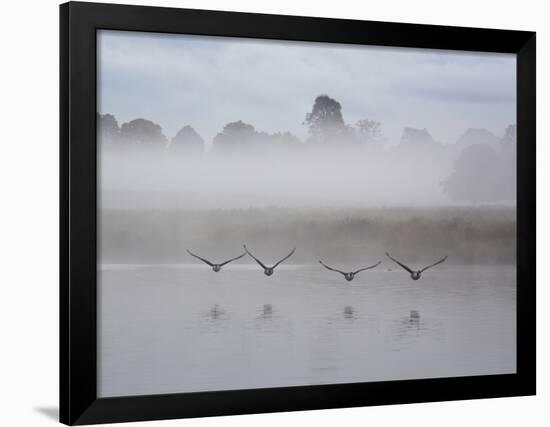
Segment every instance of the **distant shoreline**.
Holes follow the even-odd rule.
[[[516,261],[516,210],[512,207],[462,207],[458,208],[433,208],[319,209],[280,209],[268,208],[212,210],[198,212],[183,210],[102,210],[99,219],[99,262],[110,264],[170,264],[187,262],[186,249],[191,249],[214,259],[238,255],[245,243],[269,259],[279,257],[293,247],[298,249],[291,262],[310,264],[324,258],[344,264],[382,258],[386,250],[413,263],[422,263],[438,256],[449,255],[449,262],[464,265],[513,265]]]

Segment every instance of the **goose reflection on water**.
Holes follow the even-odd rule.
[[[420,310],[410,310],[409,315],[404,317],[400,320],[397,328],[397,332],[396,336],[400,339],[405,339],[410,338],[417,337],[423,334],[425,328],[421,319]]]
[[[273,304],[269,303],[265,303],[256,308],[256,315],[251,324],[257,333],[264,336],[265,339],[272,339],[274,335],[284,334],[285,337],[291,337],[293,334],[293,330],[290,323],[292,323],[286,315],[279,312]],[[272,341],[270,345],[276,341]]]
[[[356,318],[355,311],[355,310],[352,306],[348,305],[349,306],[345,306],[343,310],[343,317],[347,319],[352,319],[352,320]]]
[[[219,320],[217,319],[227,318],[225,310],[217,304],[214,304],[210,309],[208,315],[209,318],[213,320]]]
[[[200,326],[199,327],[200,332],[204,334],[213,334],[224,333],[224,332],[228,326],[230,315],[223,307],[216,303],[213,304],[199,315]]]
[[[411,310],[409,316],[406,320],[409,326],[418,329],[420,328],[420,312],[417,310]]]
[[[273,306],[270,304],[264,304],[262,309],[260,317],[264,319],[268,319],[272,318],[273,314]]]

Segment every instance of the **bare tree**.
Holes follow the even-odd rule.
[[[356,127],[358,132],[358,137],[361,142],[369,144],[376,143],[385,142],[385,140],[382,129],[382,125],[379,121],[366,119],[361,119],[356,123]]]

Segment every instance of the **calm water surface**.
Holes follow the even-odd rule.
[[[404,270],[381,268],[361,273],[350,284],[340,275],[315,266],[280,266],[270,278],[255,265],[234,265],[224,267],[219,274],[202,265],[104,265],[99,268],[99,396],[114,396],[354,382],[509,373],[516,371],[515,267],[464,267],[445,265],[427,271],[419,281],[412,281]]]

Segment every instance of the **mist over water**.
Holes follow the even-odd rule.
[[[453,173],[458,150],[454,146],[432,149],[393,147],[356,147],[343,144],[330,147],[298,147],[294,149],[274,149],[252,154],[242,153],[210,152],[186,155],[164,150],[141,150],[136,148],[125,154],[106,149],[101,158],[102,208],[129,209],[181,208],[198,210],[208,208],[228,209],[271,206],[280,207],[300,207],[351,208],[380,207],[472,205],[472,200],[455,200],[445,189],[444,183]],[[510,189],[510,196],[499,198],[497,193],[494,198],[497,203],[512,206],[515,202],[515,174],[511,170],[507,179],[499,184]],[[502,163],[495,162],[482,165],[487,176],[500,176]]]
[[[392,251],[412,261],[425,262],[441,254],[451,255],[449,263],[499,264],[515,262],[515,201],[476,203],[454,200],[446,193],[442,183],[452,172],[454,152],[451,146],[433,154],[412,155],[402,148],[376,148],[350,147],[341,152],[329,147],[309,147],[299,151],[275,151],[250,155],[212,152],[189,155],[175,155],[168,150],[125,152],[104,150],[101,157],[100,228],[101,260],[108,263],[167,263],[200,262],[187,256],[185,249],[195,250],[217,259],[223,259],[239,253],[245,243],[274,258],[295,246],[299,248],[290,263],[316,263],[318,259],[327,257],[341,263],[351,263],[381,257],[385,251]]]

